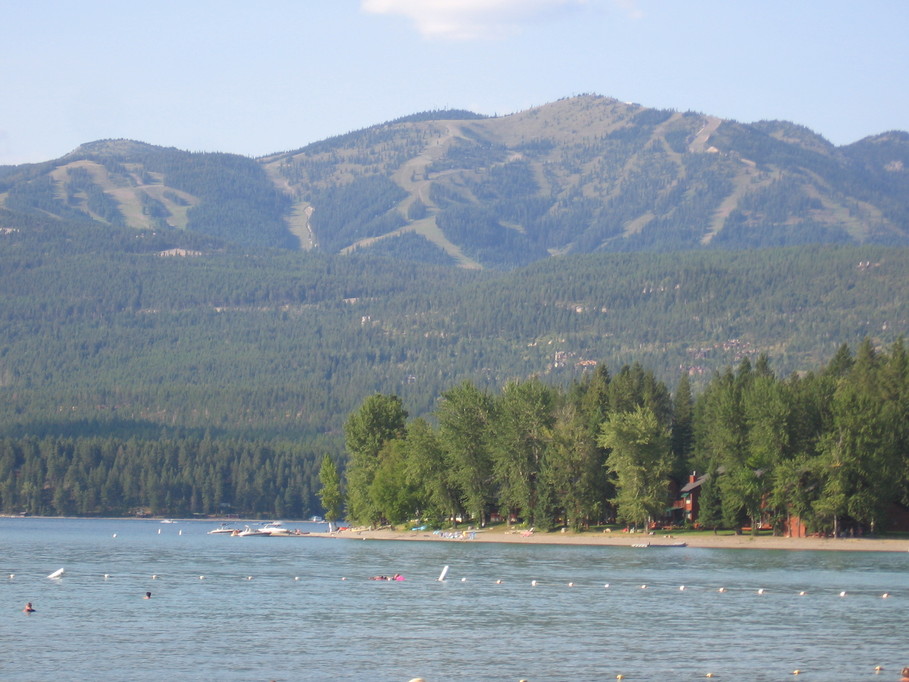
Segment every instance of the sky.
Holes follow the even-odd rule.
[[[88,141],[123,138],[187,150],[231,152],[254,157],[299,148],[309,143],[422,111],[455,108],[490,115],[507,115],[577,94],[594,93],[651,107],[700,112],[745,122],[778,118],[805,125],[839,146],[892,129],[909,130],[909,3],[902,0],[269,0],[157,0],[153,3],[107,0],[0,0],[0,166],[56,159]]]

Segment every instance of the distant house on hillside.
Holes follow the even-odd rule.
[[[203,256],[202,252],[198,251],[180,248],[173,248],[159,252],[159,257],[194,257]]]

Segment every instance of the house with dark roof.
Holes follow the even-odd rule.
[[[699,508],[698,501],[703,483],[708,478],[709,474],[698,476],[696,472],[692,472],[687,483],[679,489],[678,495],[672,505],[671,511],[673,523],[680,525],[694,525],[697,521]]]

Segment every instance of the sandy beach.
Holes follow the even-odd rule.
[[[431,531],[353,528],[334,533],[312,533],[311,535],[359,540],[436,541],[443,542],[485,542],[502,543],[578,545],[597,546],[670,545],[684,542],[690,547],[705,548],[740,549],[852,551],[909,552],[909,538],[891,539],[869,538],[796,538],[767,536],[735,535],[727,531],[716,534],[674,534],[659,532],[652,535],[644,533],[631,534],[620,532],[535,532],[530,534],[522,530],[509,530],[502,528],[457,531],[435,534]]]

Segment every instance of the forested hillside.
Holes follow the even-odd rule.
[[[672,254],[604,254],[556,258],[514,272],[495,274],[357,255],[347,257],[277,251],[238,251],[210,238],[174,231],[149,233],[0,214],[0,317],[3,327],[0,349],[1,422],[5,430],[35,430],[39,425],[124,422],[239,432],[300,434],[337,433],[344,416],[370,391],[399,393],[417,414],[427,412],[443,388],[465,377],[488,387],[535,374],[562,383],[602,362],[611,367],[641,361],[671,386],[683,372],[699,384],[717,369],[765,351],[783,373],[813,368],[843,343],[856,343],[867,336],[886,344],[908,333],[909,303],[902,293],[909,278],[909,250],[875,247],[841,247]]]
[[[765,351],[782,373],[813,368],[843,343],[855,344],[867,337],[886,344],[906,334],[909,312],[903,291],[909,276],[909,250],[876,247],[658,254],[603,254],[555,258],[514,272],[497,274],[356,255],[346,257],[278,251],[238,251],[209,238],[178,232],[143,232],[0,215],[0,388],[0,424],[6,433],[108,429],[122,423],[238,434],[311,436],[338,433],[344,416],[371,391],[400,394],[414,414],[428,413],[442,389],[466,377],[488,387],[534,375],[562,384],[602,363],[613,368],[639,361],[671,385],[685,372],[699,386],[715,370]]]
[[[192,153],[123,140],[87,143],[61,159],[41,164],[29,164],[0,175],[0,205],[19,214],[50,215],[77,221],[91,220],[100,225],[166,230],[175,228],[202,235],[211,235],[239,245],[297,248],[299,243],[290,233],[284,218],[290,207],[290,199],[273,185],[260,164],[251,159],[232,154]]]
[[[89,142],[58,160],[0,169],[0,206],[24,214],[92,221],[100,226],[185,231],[217,237],[235,245],[337,253],[372,252],[400,260],[507,271],[558,255],[611,252],[741,249],[812,244],[909,245],[909,133],[887,132],[838,148],[804,127],[779,120],[745,124],[698,113],[659,110],[585,94],[502,117],[484,117],[458,110],[424,112],[255,160],[226,153],[193,153],[123,140]]]
[[[839,149],[802,126],[776,121],[748,125],[696,113],[656,110],[597,96],[579,96],[503,117],[472,119],[459,112],[439,112],[418,121],[396,121],[261,160],[272,174],[286,181],[316,243],[333,252],[341,248],[378,248],[401,257],[416,257],[413,248],[394,238],[403,233],[422,237],[462,265],[509,269],[559,254],[604,251],[669,251],[716,248],[735,249],[816,243],[909,244],[909,134],[887,133]]]

